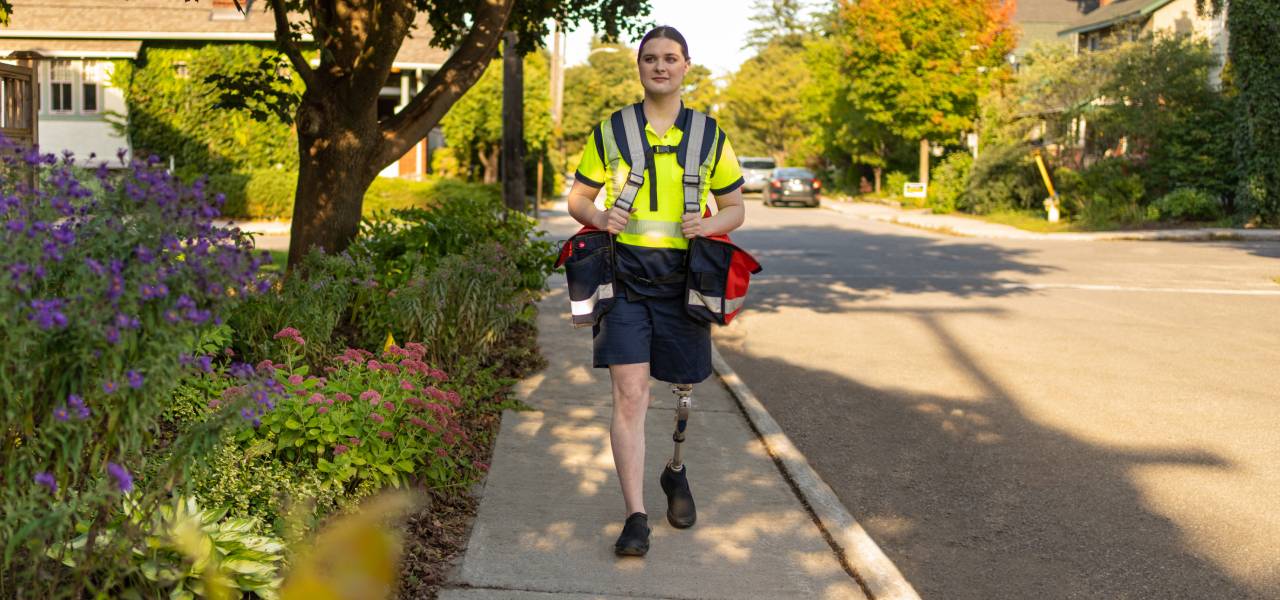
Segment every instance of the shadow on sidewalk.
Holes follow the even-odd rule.
[[[721,345],[720,350],[848,508],[925,598],[973,599],[1076,598],[1244,599],[1280,597],[1280,581],[1267,581],[1257,588],[1234,579],[1216,563],[1196,551],[1179,525],[1155,511],[1135,484],[1134,469],[1154,464],[1189,469],[1233,470],[1233,466],[1215,454],[1195,447],[1173,446],[1156,449],[1134,449],[1096,444],[1038,423],[1020,410],[1018,400],[983,370],[946,327],[948,312],[923,309],[894,311],[916,320],[980,387],[984,400],[978,403],[870,385],[840,375],[743,353],[730,345]]]

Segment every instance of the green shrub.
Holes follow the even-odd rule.
[[[1099,161],[1082,172],[1078,193],[1080,205],[1079,216],[1089,227],[1109,227],[1126,224],[1136,224],[1147,220],[1147,212],[1142,203],[1146,191],[1141,176],[1134,172],[1131,164],[1125,159],[1111,158]]]
[[[288,219],[292,216],[298,172],[289,170],[266,169],[249,172],[218,174],[208,176],[208,189],[215,193],[222,193],[227,197],[222,213],[229,217],[251,219]],[[370,216],[380,211],[417,207],[426,207],[433,204],[439,194],[435,190],[440,185],[440,180],[414,181],[405,179],[379,177],[371,184],[364,197],[362,211],[363,215]]]
[[[275,292],[250,298],[229,315],[227,322],[235,332],[232,347],[242,360],[254,364],[264,359],[280,356],[288,340],[275,339],[276,333],[287,327],[295,327],[308,342],[303,352],[305,363],[318,367],[344,348],[347,342],[340,329],[345,319],[358,318],[362,315],[350,315],[350,307],[359,292],[374,285],[373,266],[366,260],[349,253],[332,256],[313,250],[298,267],[305,276],[292,276],[282,280],[277,276],[270,276]]]
[[[906,173],[899,171],[893,171],[888,174],[885,179],[885,190],[891,197],[902,197],[905,184],[910,181],[909,177]]]
[[[991,146],[979,155],[972,165],[965,192],[957,198],[957,208],[965,212],[984,214],[1004,209],[1043,210],[1043,202],[1049,195],[1042,182],[1036,166],[1027,147],[1017,144],[1004,146]]]
[[[1222,217],[1221,203],[1205,192],[1194,188],[1179,188],[1165,195],[1155,202],[1153,206],[1157,211],[1160,219],[1164,220],[1185,221],[1212,221]]]
[[[961,195],[965,192],[966,184],[973,162],[972,156],[966,152],[953,152],[944,158],[931,175],[928,191],[928,205],[934,213],[944,214],[954,212]]]
[[[432,266],[420,265],[415,267],[409,280],[381,299],[364,324],[363,340],[368,344],[384,339],[389,331],[401,339],[428,340],[429,359],[452,368],[467,358],[480,358],[488,355],[495,344],[502,340],[509,328],[522,317],[531,318],[527,308],[531,306],[532,294],[520,286],[520,275],[504,247],[498,244],[477,244],[461,253],[445,256]]]

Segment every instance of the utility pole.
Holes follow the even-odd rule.
[[[518,40],[516,32],[507,31],[504,35],[503,64],[503,102],[502,106],[503,126],[501,165],[504,203],[509,209],[526,212],[524,165],[523,82],[522,59],[516,47]]]

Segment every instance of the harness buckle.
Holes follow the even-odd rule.
[[[632,171],[628,173],[627,184],[634,186],[638,188],[642,186],[644,182],[644,177],[643,173],[639,173]]]
[[[686,172],[682,177],[683,184],[686,186],[695,187],[699,186],[701,182],[701,178],[699,174],[695,173],[691,174]]]

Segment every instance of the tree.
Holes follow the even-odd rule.
[[[1235,91],[1235,153],[1239,167],[1239,183],[1236,200],[1257,219],[1265,222],[1280,223],[1280,56],[1275,51],[1275,40],[1280,37],[1280,5],[1273,0],[1233,0],[1229,3],[1225,0],[1196,0],[1201,11],[1210,8],[1216,15],[1227,11],[1228,55],[1230,82]]]
[[[565,71],[565,83],[563,129],[565,136],[565,148],[567,156],[573,156],[579,153],[595,125],[620,107],[640,101],[644,94],[637,74],[636,57],[634,50],[624,45],[604,43],[599,40],[593,40],[587,64],[569,67]]]
[[[267,0],[264,7],[274,15],[276,43],[306,87],[292,115],[298,132],[300,161],[288,263],[295,266],[313,247],[332,252],[343,250],[357,234],[363,194],[383,167],[395,161],[437,125],[450,108],[478,80],[494,55],[504,30],[518,33],[521,53],[531,51],[547,32],[547,25],[553,18],[568,24],[586,20],[612,39],[624,32],[635,34],[645,24],[635,19],[649,10],[648,0],[560,0],[519,4],[514,0],[337,0],[329,3],[310,0]],[[420,13],[425,15],[434,46],[453,49],[451,56],[406,105],[393,115],[379,120],[376,102],[404,39],[409,36]],[[252,95],[262,87],[259,81],[240,85],[228,83],[229,95]],[[318,65],[312,66],[305,52],[311,47],[318,52]],[[289,109],[277,103],[276,110]]]
[[[825,124],[839,125],[854,138],[839,142],[840,149],[852,157],[883,156],[890,137],[926,143],[930,139],[958,139],[961,133],[973,129],[980,95],[994,77],[1001,77],[1004,58],[1013,48],[1017,39],[1010,23],[1014,2],[1002,0],[841,0],[834,13],[827,41],[815,50],[814,64],[823,72],[813,76],[827,94]],[[830,142],[830,132],[821,133]]]
[[[498,160],[502,134],[502,63],[494,60],[476,84],[450,110],[441,123],[446,141],[454,151],[464,170],[469,172],[473,160],[479,162],[483,170],[483,181],[488,184],[498,182]],[[549,89],[549,62],[545,51],[537,51],[524,57],[524,139],[528,149],[542,151],[551,136]]]
[[[783,43],[774,42],[762,48],[759,53],[746,61],[731,77],[721,96],[721,108],[719,115],[722,124],[731,135],[735,150],[743,155],[772,156],[781,164],[803,162],[806,157],[800,155],[808,137],[809,123],[806,118],[802,93],[810,81],[809,69],[805,61],[804,51]]]
[[[796,49],[802,47],[805,39],[810,36],[810,27],[803,14],[807,4],[802,0],[754,0],[751,7],[753,14],[751,19],[756,25],[748,32],[745,47],[761,50],[774,43],[781,43]]]

